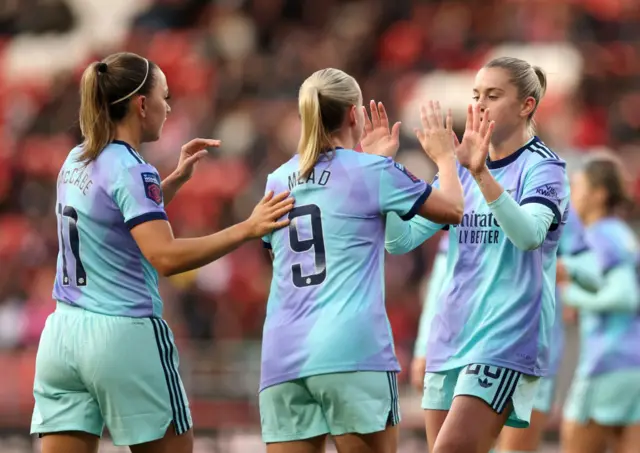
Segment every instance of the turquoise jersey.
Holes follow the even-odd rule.
[[[431,192],[431,186],[414,176],[401,165],[388,158],[359,153],[352,150],[338,149],[331,157],[318,162],[308,178],[299,178],[299,159],[297,155],[268,176],[267,189],[279,192],[289,189],[295,199],[295,207],[289,215],[290,227],[274,232],[263,239],[274,254],[273,272],[263,336],[261,389],[290,380],[319,374],[352,371],[396,371],[400,369],[394,351],[393,340],[384,302],[384,249],[385,215],[392,212],[408,220],[416,214]]]
[[[630,312],[613,308],[595,311],[580,306],[580,326],[581,354],[576,372],[579,376],[586,377],[633,368],[640,368],[640,305],[636,299],[635,306]],[[617,270],[638,268],[640,249],[636,236],[627,224],[616,218],[606,218],[587,227],[589,241],[598,256],[605,280],[611,279]],[[607,286],[616,285],[623,288],[627,295],[638,294],[638,277],[625,280],[609,282]],[[600,292],[596,296],[605,299],[605,295]]]
[[[570,209],[566,224],[562,235],[560,241],[558,252],[558,256],[567,260],[583,259],[590,260],[592,256],[591,249],[588,243],[585,229],[575,211]],[[561,299],[558,290],[556,292],[556,316],[551,336],[550,345],[549,375],[555,376],[559,370],[563,355],[564,349],[564,340],[565,334]],[[592,262],[593,267],[597,267],[597,262]]]
[[[142,254],[129,230],[149,220],[167,220],[163,202],[160,178],[156,169],[145,162],[135,150],[124,142],[113,142],[104,149],[96,160],[86,165],[77,161],[82,148],[76,147],[70,152],[58,175],[56,213],[57,217],[59,248],[56,277],[52,297],[61,302],[101,314],[134,317],[160,317],[162,313],[162,303],[158,289],[158,274]]]
[[[520,205],[535,204],[552,213],[554,218],[540,247],[534,250],[522,250],[515,246],[505,234],[471,174],[459,165],[458,170],[465,196],[465,210],[461,224],[448,226],[450,242],[445,283],[436,304],[427,342],[427,372],[441,372],[477,363],[509,368],[529,375],[546,376],[549,371],[551,333],[556,315],[555,299],[557,251],[568,213],[569,185],[564,162],[535,136],[515,153],[501,160],[487,162],[488,169],[507,194]],[[400,221],[388,223],[387,248],[397,248],[394,244],[423,240],[441,227],[416,216],[405,229]]]

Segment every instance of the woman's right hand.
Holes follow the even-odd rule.
[[[364,153],[394,158],[398,150],[399,146],[400,122],[396,122],[390,130],[389,125],[389,120],[386,111],[382,102],[376,103],[373,99],[370,103],[370,117],[365,106],[363,106],[364,124],[363,134],[360,144]]]
[[[256,206],[251,215],[245,222],[248,227],[248,233],[250,238],[259,238],[273,231],[286,226],[291,222],[288,218],[278,221],[283,216],[293,209],[294,202],[294,198],[289,197],[289,190],[274,196],[273,191],[269,191]]]
[[[439,102],[429,101],[428,107],[421,106],[420,115],[422,130],[415,129],[416,135],[425,153],[438,165],[445,160],[451,160],[455,158],[452,125],[453,123],[451,111],[449,110],[446,117],[445,123],[443,124],[442,114]]]

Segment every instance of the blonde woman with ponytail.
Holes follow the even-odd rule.
[[[503,431],[497,450],[504,453],[535,451],[545,422],[537,402],[546,400],[554,387],[540,384],[553,374],[550,364],[552,330],[556,316],[555,291],[557,252],[568,214],[569,186],[564,162],[534,134],[534,116],[546,89],[545,72],[520,59],[504,56],[490,61],[477,73],[472,93],[474,103],[469,105],[464,136],[455,150],[467,208],[461,222],[446,225],[416,218],[404,223],[397,216],[389,215],[387,224],[386,247],[390,253],[406,253],[443,229],[449,230],[449,247],[445,283],[429,312],[423,406],[429,451],[437,453],[488,452]],[[435,181],[435,187],[445,182]]]
[[[384,301],[384,236],[386,215],[394,213],[407,221],[417,214],[438,222],[459,223],[463,209],[461,186],[456,174],[450,114],[444,122],[438,105],[424,111],[424,129],[420,133],[428,143],[425,150],[440,167],[443,191],[433,188],[385,155],[394,153],[398,146],[398,123],[390,132],[383,105],[374,106],[372,119],[366,118],[359,86],[352,77],[337,69],[325,69],[312,74],[300,88],[301,137],[297,154],[267,177],[267,192],[291,191],[297,205],[289,214],[290,228],[276,231],[262,238],[273,255],[273,274],[263,337],[261,385],[259,398],[263,437],[269,453],[318,453],[323,451],[327,435],[332,435],[341,453],[395,453],[397,426],[400,420],[396,374],[400,369],[395,353]],[[352,149],[361,141],[370,154],[358,153]]]
[[[141,143],[158,140],[169,110],[166,75],[152,62],[132,53],[119,53],[89,65],[82,76],[80,118],[84,142],[71,150],[58,175],[56,205],[59,251],[53,297],[56,301],[56,310],[47,320],[37,353],[34,389],[35,402],[31,432],[42,436],[42,453],[95,453],[105,424],[115,445],[129,446],[133,453],[191,453],[193,449],[192,423],[187,397],[178,372],[178,355],[171,330],[162,317],[162,302],[158,289],[158,273],[166,276],[194,269],[220,258],[244,242],[288,225],[288,219],[277,220],[292,209],[293,201],[286,190],[275,196],[268,192],[246,221],[206,237],[183,239],[174,238],[164,207],[190,177],[197,162],[207,154],[206,148],[220,146],[218,140],[196,139],[182,147],[176,171],[162,182],[156,169],[145,161],[139,152]]]

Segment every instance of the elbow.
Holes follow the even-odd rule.
[[[176,265],[176,261],[168,256],[164,254],[156,254],[147,258],[151,264],[161,276],[165,277],[169,277],[178,274],[182,271],[178,265]]]
[[[452,225],[458,225],[462,223],[464,212],[464,203],[463,202],[451,205],[451,209],[447,214],[446,223]]]
[[[514,245],[519,249],[523,251],[534,251],[541,247],[544,241],[539,241],[532,239],[528,240],[524,240],[516,242],[514,242]]]
[[[588,291],[592,293],[598,292],[601,287],[603,282],[599,275],[594,275],[586,278],[582,284],[583,288]]]

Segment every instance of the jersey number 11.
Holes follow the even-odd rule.
[[[80,250],[79,235],[77,226],[78,216],[77,212],[72,206],[64,206],[57,204],[58,223],[58,230],[60,245],[60,252],[62,256],[62,272],[63,270],[62,283],[64,287],[70,285],[70,280],[67,269],[67,248],[70,247],[72,253],[75,261],[75,286],[86,286],[87,282],[86,273],[80,257]]]

